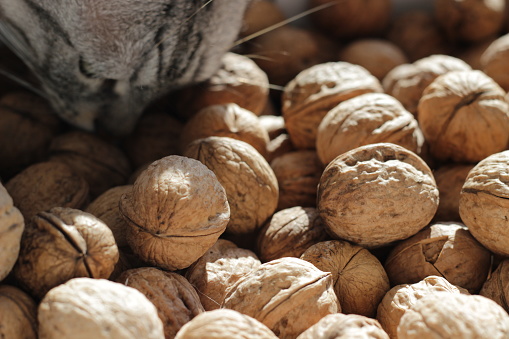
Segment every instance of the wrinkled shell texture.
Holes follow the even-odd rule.
[[[327,272],[331,272],[334,284],[334,290],[341,305],[343,313],[353,313],[369,317],[374,317],[379,303],[390,288],[389,279],[380,261],[366,249],[360,246],[352,245],[347,242],[334,240],[322,242],[316,244],[307,249],[300,258],[309,262],[322,271]]]
[[[413,115],[404,109],[400,102],[388,95],[381,93],[367,93],[342,102],[327,113],[318,127],[316,146],[318,155],[323,164],[327,164],[339,155],[358,147],[370,144],[385,142],[393,143],[406,148],[415,153],[420,152],[424,139],[417,122]]]
[[[496,302],[506,310],[506,312],[509,312],[509,306],[508,302],[509,298],[509,260],[505,259],[500,263],[496,269],[491,275],[489,279],[485,282],[479,294],[492,300]]]
[[[504,99],[505,91],[490,78],[480,71],[466,71],[462,72],[450,72],[435,79],[425,90],[419,104],[419,122],[424,135],[430,146],[430,152],[436,158],[442,160],[450,159],[456,162],[477,162],[494,153],[504,151],[509,141],[509,105]]]
[[[341,311],[341,307],[333,290],[331,273],[321,271],[311,264],[303,260],[288,257],[271,261],[260,266],[239,280],[228,289],[226,297],[222,307],[232,309],[257,319],[268,327],[280,338],[294,338],[328,314],[336,313]]]
[[[509,316],[504,309],[490,299],[476,295],[455,294],[443,292],[438,292],[426,296],[419,300],[402,316],[398,329],[398,339],[447,338],[481,338],[500,339],[509,337]]]
[[[49,291],[38,307],[39,339],[88,339],[92,338],[99,339],[130,339],[134,338],[157,339],[164,338],[162,323],[158,316],[155,306],[140,292],[133,288],[102,279],[76,278]]]
[[[249,250],[237,247],[233,242],[219,238],[218,241],[199,259],[190,267],[186,270],[186,277],[192,285],[199,293],[199,297],[204,308],[207,311],[218,309],[223,301],[228,287],[232,285],[243,276],[247,274],[252,270],[257,268],[261,263],[256,254]]]
[[[406,283],[415,283],[431,275],[442,276],[455,285],[465,288],[471,293],[477,293],[489,274],[491,262],[491,253],[474,238],[462,223],[445,222],[433,224],[410,238],[398,244],[389,254],[384,266],[393,286]]]
[[[162,271],[156,268],[144,267],[125,271],[118,277],[117,282],[136,289],[142,293],[156,306],[159,317],[162,321],[166,338],[174,338],[179,329],[185,324],[199,314],[205,311],[201,304],[197,293],[191,284],[182,276],[176,273]]]
[[[127,240],[134,252],[143,260],[161,268],[171,270],[186,268],[202,255],[212,246],[224,231],[229,220],[230,212],[225,192],[214,173],[197,160],[179,156],[168,156],[152,163],[138,178],[134,184],[131,191],[121,197],[120,204],[120,211],[129,224]]]
[[[272,216],[260,232],[258,236],[257,245],[258,252],[262,261],[266,262],[284,257],[294,257],[299,258],[310,246],[330,238],[316,208],[305,208],[298,206],[290,208],[279,211]]]
[[[505,256],[509,256],[509,215],[508,211],[509,205],[509,151],[504,151],[499,153],[493,154],[477,164],[470,172],[462,189],[460,197],[459,208],[461,218],[473,236],[482,244],[491,251]]]
[[[219,309],[202,313],[181,328],[175,339],[248,339],[254,338],[263,339],[276,339],[278,338],[268,327],[257,320],[249,316],[230,309]]]
[[[260,228],[263,224],[276,210],[279,194],[277,179],[272,169],[265,159],[250,145],[242,141],[224,137],[210,137],[197,140],[189,145],[184,154],[189,157],[198,160],[214,172],[226,192],[231,212],[230,221],[227,227],[227,232],[234,234],[246,234]]]
[[[315,148],[317,129],[321,121],[328,111],[343,101],[364,93],[377,92],[383,92],[380,82],[363,67],[345,62],[328,62],[311,67],[301,72],[291,81],[285,87],[282,99],[283,104],[282,111],[286,126],[292,142],[297,149],[311,149]]]
[[[389,339],[388,335],[382,328],[378,321],[364,316],[353,314],[346,314],[338,313],[328,315],[323,318],[317,323],[298,336],[297,339],[349,339],[353,338],[380,339]]]
[[[0,330],[0,338],[33,339],[37,339],[37,305],[33,299],[27,294],[21,290],[15,287],[7,285],[0,285],[0,317],[1,321]]]
[[[108,278],[112,272],[119,256],[117,247],[112,232],[103,222],[92,215],[75,209],[55,207],[47,212],[39,212],[27,226],[22,238],[21,249],[18,260],[13,270],[14,276],[25,289],[38,298],[42,298],[48,290],[75,277]]]
[[[509,76],[507,60],[509,53],[509,33],[492,42],[482,55],[481,58],[481,66],[483,71],[500,85],[505,91],[509,91]]]
[[[13,267],[18,257],[22,235],[25,228],[25,224],[23,216],[17,208],[13,206],[13,200],[3,185],[0,182],[0,281],[4,279],[9,273]]]
[[[81,208],[87,202],[89,189],[88,183],[68,166],[62,163],[52,161],[39,163],[29,166],[6,183],[5,187],[11,196],[15,205],[23,215],[26,221],[30,221],[33,216],[39,212],[48,210],[53,207],[58,207]]]
[[[457,293],[470,294],[466,290],[451,284],[443,277],[435,276],[428,276],[419,282],[411,285],[406,284],[394,286],[384,297],[378,307],[377,315],[377,319],[391,338],[398,338],[397,334],[397,330],[400,320],[404,313],[416,303],[420,299],[427,295],[439,292]]]
[[[431,171],[424,161],[413,153],[397,145],[386,143],[361,146],[339,156],[330,163],[322,174],[318,190],[318,208],[329,232],[333,237],[347,240],[366,247],[376,247],[409,237],[425,227],[435,214],[438,204],[438,191]]]

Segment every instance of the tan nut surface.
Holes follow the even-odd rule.
[[[231,212],[230,220],[227,227],[227,232],[234,234],[244,234],[252,232],[261,227],[266,220],[273,214],[277,207],[279,192],[277,180],[273,171],[265,159],[250,145],[245,142],[225,137],[208,137],[208,138],[196,140],[187,147],[184,155],[198,160],[214,172],[226,192]]]
[[[315,148],[317,128],[328,111],[343,101],[364,93],[377,92],[383,92],[380,82],[363,67],[345,62],[328,62],[311,67],[301,72],[291,81],[286,85],[282,99],[282,114],[285,120],[285,124],[293,144],[297,149],[311,149]]]
[[[247,8],[243,18],[243,24],[241,29],[240,36],[244,37],[258,32],[272,25],[277,24],[285,20],[285,17],[278,5],[269,0],[255,0],[250,2],[249,6]]]
[[[337,313],[328,315],[323,318],[317,323],[299,335],[296,339],[349,339],[353,338],[380,339],[389,339],[389,337],[379,324],[377,320],[363,316],[354,314],[347,314]]]
[[[13,200],[3,185],[0,182],[0,281],[4,279],[9,273],[13,267],[18,257],[20,249],[20,244],[25,225],[24,218],[20,212],[13,204]]]
[[[497,267],[492,273],[487,281],[483,284],[482,288],[479,293],[479,294],[492,300],[496,302],[506,310],[506,312],[509,312],[509,306],[508,302],[509,298],[509,259],[504,259]]]
[[[509,316],[503,308],[490,299],[476,295],[470,295],[441,292],[437,292],[428,295],[416,302],[401,318],[397,331],[398,339],[449,338],[480,338],[500,339],[509,337]]]
[[[37,304],[30,296],[17,287],[6,285],[0,285],[0,317],[1,321],[0,332],[0,337],[4,338],[29,339],[37,339]]]
[[[233,310],[227,309],[218,309],[202,313],[197,316],[183,327],[177,334],[176,339],[249,339],[253,338],[266,339],[276,339],[278,338],[267,326],[255,319],[249,316]]]
[[[214,173],[197,160],[179,156],[168,156],[152,163],[136,180],[131,191],[121,197],[120,204],[120,211],[128,223],[127,241],[132,249],[141,259],[164,269],[173,270],[185,268],[189,266],[209,249],[224,231],[229,220],[230,212],[225,192]]]
[[[121,339],[143,338],[148,339],[164,339],[162,323],[158,316],[156,308],[142,293],[135,289],[121,284],[102,279],[80,278],[75,278],[50,290],[38,307],[39,339],[88,339],[92,338],[99,339],[108,339],[112,338]]]
[[[471,233],[480,243],[493,252],[505,256],[509,255],[509,216],[508,212],[509,204],[509,173],[508,169],[509,161],[509,151],[504,151],[490,156],[478,163],[470,172],[461,191],[459,205],[459,210],[461,218]]]
[[[332,240],[334,241],[328,241],[320,242],[310,247],[302,254],[300,258],[311,263],[319,269],[325,272],[331,272],[334,284],[334,289],[342,308],[342,312],[346,314],[352,313],[374,318],[379,303],[390,288],[388,276],[379,260],[366,249],[360,246],[353,245],[345,241]]]
[[[365,247],[376,247],[407,238],[416,233],[427,225],[434,215],[438,206],[438,191],[431,171],[424,161],[413,153],[400,146],[388,143],[383,143],[359,147],[343,154],[332,161],[323,172],[318,189],[318,209],[329,233],[335,238],[347,240]]]
[[[417,122],[413,115],[404,108],[400,102],[393,97],[382,93],[366,93],[342,102],[327,113],[318,127],[316,145],[318,155],[323,164],[327,164],[337,156],[360,146],[384,142],[390,142],[406,148],[415,153],[419,153],[424,142],[424,138]]]
[[[509,52],[509,34],[505,34],[494,41],[489,45],[482,55],[480,60],[481,68],[485,73],[499,84],[505,91],[509,91],[509,81],[507,59]]]
[[[424,135],[430,147],[430,153],[439,160],[445,160],[450,159],[456,162],[477,162],[494,153],[505,150],[509,140],[509,104],[504,100],[505,91],[490,78],[480,71],[463,71],[461,72],[450,72],[435,79],[424,91],[418,107],[419,112],[418,119]]]
[[[18,280],[21,286],[35,297],[42,298],[48,290],[75,277],[108,278],[112,272],[119,256],[117,247],[112,232],[102,221],[90,214],[76,209],[56,207],[48,211],[38,213],[27,226],[22,238],[19,258],[13,270],[14,277]]]
[[[148,267],[143,267],[125,271],[115,280],[122,284],[136,289],[145,295],[149,301],[153,303],[157,309],[159,317],[162,321],[165,335],[166,338],[174,338],[181,327],[196,316],[204,311],[197,293],[191,284],[182,276],[176,273],[163,271],[156,268]]]
[[[218,241],[199,259],[190,267],[186,271],[186,277],[192,285],[199,293],[199,297],[205,310],[209,311],[220,308],[226,294],[227,289],[243,276],[247,274],[252,270],[257,268],[261,263],[255,253],[249,250],[237,247],[233,242],[223,239],[218,239]]]
[[[438,292],[458,293],[469,294],[467,290],[449,283],[445,278],[437,276],[428,276],[419,282],[414,284],[404,284],[395,286],[387,292],[378,307],[376,318],[391,338],[398,338],[397,329],[401,318],[406,311],[411,307],[420,299],[427,295]]]
[[[340,312],[341,308],[337,298],[333,291],[331,273],[321,271],[311,264],[301,259],[286,257],[265,263],[240,279],[228,289],[222,308],[232,309],[254,318],[266,325],[280,338],[294,338],[328,314]]]

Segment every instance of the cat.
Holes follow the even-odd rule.
[[[117,135],[125,134],[131,131],[143,110],[151,101],[173,89],[186,85],[203,81],[212,75],[220,65],[221,56],[229,50],[241,27],[243,15],[250,0],[0,0],[0,39],[22,59],[39,79],[42,89],[53,108],[62,119],[75,126],[92,131],[98,129]]]

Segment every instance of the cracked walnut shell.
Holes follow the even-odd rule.
[[[0,285],[0,338],[33,339],[37,339],[37,304],[30,296],[17,287],[6,285]]]
[[[494,301],[501,306],[509,313],[509,306],[508,302],[509,298],[509,259],[505,259],[500,262],[496,269],[492,273],[487,281],[483,284],[482,288],[479,293],[480,295],[488,298]]]
[[[0,182],[0,250],[0,281],[6,277],[14,266],[19,254],[22,235],[25,228],[25,224],[24,219],[21,213],[13,204],[13,200],[3,185]]]

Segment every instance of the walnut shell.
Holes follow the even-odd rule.
[[[424,91],[418,107],[419,114],[418,118],[423,133],[430,147],[430,154],[440,160],[451,159],[456,162],[477,162],[494,153],[505,150],[509,142],[509,104],[504,100],[505,91],[490,78],[480,71],[473,71],[450,72],[435,79]]]
[[[305,208],[297,206],[279,211],[272,216],[258,234],[257,247],[259,255],[262,261],[266,262],[285,257],[294,257],[298,258],[311,246],[329,238],[318,212],[315,208]]]
[[[286,19],[278,5],[269,0],[252,0],[248,6],[244,14],[242,27],[240,33],[241,38],[257,33],[266,28],[279,23]]]
[[[18,257],[20,249],[20,244],[25,225],[24,219],[21,213],[13,204],[13,200],[3,185],[0,182],[0,241],[0,281],[4,279],[9,273],[13,267]]]
[[[415,283],[431,275],[442,276],[455,285],[465,288],[471,293],[477,293],[487,278],[490,269],[491,259],[491,253],[474,238],[463,224],[450,222],[435,223],[411,237],[403,241],[393,248],[385,262],[384,266],[393,285],[408,283]]]
[[[380,143],[360,147],[339,156],[328,165],[322,175],[318,189],[318,209],[329,233],[335,238],[344,239],[369,248],[382,246],[397,240],[405,239],[416,233],[428,224],[438,208],[438,191],[431,171],[424,161],[413,153],[400,146],[387,143]]]
[[[247,339],[251,338],[266,339],[277,339],[277,337],[268,327],[257,320],[249,316],[233,310],[227,309],[218,309],[202,313],[191,320],[179,331],[174,339]]]
[[[482,71],[498,83],[505,91],[509,91],[509,81],[507,59],[509,55],[509,34],[505,34],[492,42],[483,53],[480,60]]]
[[[75,277],[108,278],[112,272],[119,256],[117,247],[112,232],[103,222],[92,215],[75,209],[56,207],[48,211],[38,213],[27,226],[23,235],[21,243],[21,249],[18,260],[13,269],[14,276],[23,288],[38,298],[42,298],[48,290]]]
[[[182,153],[192,141],[203,138],[214,136],[228,137],[246,142],[255,148],[261,155],[265,155],[269,137],[267,132],[261,125],[256,115],[234,103],[227,104],[208,106],[198,112],[185,124],[180,137],[180,149]]]
[[[134,338],[155,339],[160,339],[164,338],[162,323],[158,316],[156,308],[142,293],[135,289],[121,284],[102,279],[76,278],[54,288],[48,292],[38,307],[39,339],[86,339],[90,338],[101,339],[130,339]]]
[[[428,276],[419,282],[411,285],[407,284],[397,285],[387,292],[378,307],[376,319],[378,320],[385,331],[389,334],[390,338],[398,338],[397,330],[400,320],[404,313],[416,303],[420,299],[427,295],[442,291],[450,293],[458,293],[469,294],[467,290],[449,283],[445,278],[437,276]]]
[[[317,154],[314,150],[299,150],[286,153],[272,160],[270,164],[278,181],[279,191],[278,210],[296,206],[309,207],[316,207],[316,197],[317,187],[323,168]]]
[[[295,149],[288,134],[287,133],[283,133],[272,140],[268,143],[267,147],[266,160],[269,162],[273,161],[274,159],[287,153],[295,150]]]
[[[274,139],[281,134],[285,133],[285,124],[283,116],[269,115],[262,115],[257,119],[259,119],[259,123],[267,132],[270,140]]]
[[[326,315],[317,323],[299,335],[296,339],[346,339],[357,338],[380,339],[389,339],[387,333],[383,330],[378,321],[364,316],[353,314],[348,315],[340,313]]]
[[[501,85],[495,78],[496,74],[489,74],[483,70],[483,65],[481,61],[482,57],[487,49],[496,39],[496,37],[493,37],[463,48],[459,50],[456,54],[456,56],[464,61],[472,67],[472,69],[482,70],[489,76],[493,79],[506,90],[508,89]]]
[[[199,293],[199,297],[205,310],[209,311],[219,308],[225,297],[227,288],[232,285],[243,276],[262,264],[255,253],[249,250],[237,247],[233,242],[223,239],[218,239],[218,241],[199,259],[188,268],[185,276]]]
[[[143,267],[124,271],[116,280],[117,282],[136,289],[145,295],[157,308],[159,317],[162,321],[166,338],[174,338],[176,334],[182,326],[199,314],[205,311],[195,290],[191,284],[182,276],[176,273],[162,271],[156,268],[148,267]]]
[[[13,199],[15,206],[19,209],[27,223],[39,212],[48,210],[53,207],[66,207],[79,209],[86,205],[88,198],[89,186],[86,181],[66,164],[53,161],[34,164],[28,167],[6,183],[5,187]]]
[[[131,191],[123,195],[120,201],[120,212],[129,224],[126,236],[128,242],[134,253],[138,255],[142,260],[167,270],[173,270],[185,268],[189,266],[212,246],[224,231],[229,220],[230,212],[225,192],[214,173],[198,161],[180,156],[168,156],[152,163],[136,180]]]
[[[469,173],[461,191],[459,205],[459,210],[461,218],[473,236],[484,246],[492,252],[505,256],[509,256],[509,216],[508,212],[509,204],[509,181],[508,177],[509,155],[509,151],[504,151],[490,156],[478,163]]]
[[[329,110],[346,100],[365,93],[376,92],[383,92],[380,82],[363,67],[344,62],[330,62],[313,66],[301,72],[285,86],[282,99],[282,114],[285,120],[285,124],[292,142],[297,149],[311,149],[315,147],[317,130],[320,123]]]
[[[374,317],[379,303],[390,288],[388,276],[379,260],[366,249],[360,246],[354,245],[344,241],[333,240],[321,242],[311,246],[302,254],[300,258],[311,263],[319,269],[325,272],[331,272],[334,285],[334,289],[342,308],[343,313],[353,313],[369,317]]]
[[[4,338],[29,339],[37,339],[37,305],[33,299],[27,294],[21,290],[13,286],[5,285],[0,285],[0,317],[1,321],[0,332],[0,337]]]
[[[277,207],[279,191],[277,180],[273,171],[265,159],[250,145],[242,141],[224,137],[210,137],[194,141],[187,148],[183,155],[198,160],[214,172],[226,192],[231,212],[230,220],[227,227],[227,232],[234,234],[246,234],[252,232],[261,227],[266,220],[273,214]]]
[[[483,285],[479,293],[480,295],[488,298],[494,301],[501,306],[509,313],[509,306],[508,302],[509,296],[509,259],[504,259],[491,274],[487,281]]]
[[[331,273],[321,271],[306,261],[295,258],[286,257],[262,264],[256,269],[244,276],[228,289],[225,299],[221,307],[235,310],[252,317],[266,325],[281,339],[294,338],[328,314],[336,313],[341,311],[341,307],[336,296],[333,291]]]
[[[329,111],[325,116],[318,127],[316,145],[318,155],[322,163],[326,165],[337,156],[360,146],[383,142],[395,143],[416,153],[420,152],[424,142],[424,137],[414,116],[403,107],[401,103],[389,95],[381,93],[366,93],[344,101]]]
[[[498,304],[487,298],[476,295],[470,295],[441,292],[437,292],[428,295],[417,301],[401,318],[397,331],[399,339],[438,338],[481,338],[500,339],[509,337],[509,316]]]

